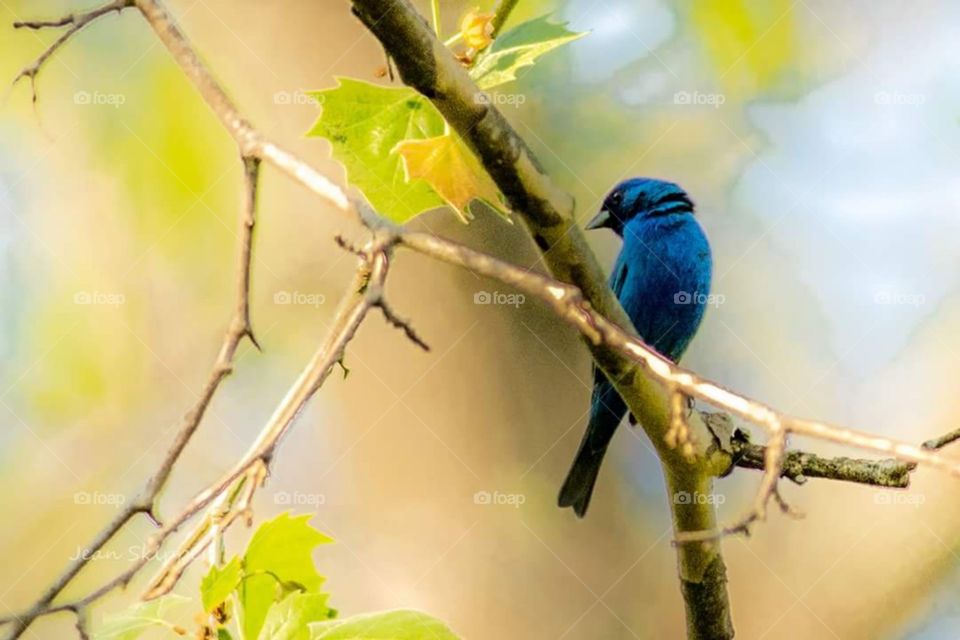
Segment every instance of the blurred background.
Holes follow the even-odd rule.
[[[684,363],[708,377],[784,410],[918,442],[956,427],[960,298],[960,152],[960,6],[950,2],[577,0],[523,0],[511,22],[551,11],[587,36],[542,61],[503,91],[525,97],[502,108],[558,182],[577,196],[579,220],[587,221],[612,183],[634,174],[669,178],[689,190],[714,248],[716,299]],[[332,376],[280,448],[269,483],[254,503],[258,520],[286,510],[315,513],[313,524],[337,540],[315,555],[337,608],[345,614],[409,605],[434,613],[467,638],[658,638],[682,636],[683,621],[664,485],[644,433],[624,428],[618,433],[585,521],[555,507],[556,494],[582,434],[591,385],[590,359],[574,333],[537,303],[475,305],[477,293],[511,292],[470,274],[403,254],[389,280],[390,299],[434,348],[426,355],[372,316],[348,350],[349,377]],[[42,71],[35,111],[25,82],[7,94],[0,116],[0,420],[0,613],[25,608],[154,469],[207,375],[231,309],[241,167],[231,141],[140,17],[132,12],[103,18],[68,44]],[[798,522],[775,514],[751,536],[724,540],[735,626],[741,638],[954,638],[960,635],[958,548],[960,484],[920,469],[908,494],[822,481],[782,486],[785,497],[807,516]],[[264,167],[251,308],[262,354],[247,345],[163,495],[162,513],[171,513],[241,456],[323,336],[355,265],[331,240],[337,232],[359,239],[362,231],[270,167]],[[246,114],[267,133],[340,181],[344,178],[325,141],[303,137],[318,112],[303,91],[331,87],[340,74],[377,82],[383,51],[340,1],[170,0],[171,10]],[[0,0],[0,79],[11,79],[58,34],[12,31],[13,20],[56,17],[94,4],[63,0]],[[412,224],[533,267],[538,254],[523,229],[489,214],[464,227],[449,211],[435,211]],[[139,520],[81,575],[73,595],[124,569],[151,531]],[[737,518],[750,499],[759,475],[740,471],[718,483],[721,519]],[[445,35],[453,34],[464,12],[493,2],[441,1]],[[73,637],[67,615],[43,619],[26,638]],[[604,265],[611,265],[619,243],[602,230],[589,236]],[[100,605],[97,614],[123,609],[148,575]],[[180,591],[195,595],[200,566],[186,575]],[[832,455],[840,450],[799,440],[792,444]],[[231,537],[238,546],[250,534],[239,527]]]

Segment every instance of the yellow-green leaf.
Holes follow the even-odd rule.
[[[309,93],[321,105],[321,115],[307,135],[323,137],[330,141],[334,157],[346,167],[348,181],[360,189],[376,211],[394,222],[402,223],[427,210],[441,206],[444,201],[422,180],[407,181],[399,157],[390,151],[402,140],[427,138],[443,134],[444,120],[431,103],[412,89],[384,87],[348,78],[338,78],[338,87]]]
[[[482,200],[507,218],[508,214],[503,209],[498,189],[474,155],[461,139],[452,133],[428,139],[403,141],[397,145],[396,152],[402,157],[408,179],[424,179],[458,214],[465,223],[473,218],[471,203],[476,199]]]
[[[308,524],[310,514],[292,517],[287,512],[260,526],[249,543],[243,561],[244,571],[247,576],[240,584],[237,591],[243,609],[242,624],[244,640],[253,640],[258,638],[269,609],[275,601],[279,600],[291,590],[299,590],[306,593],[317,593],[325,578],[316,571],[312,557],[313,549],[318,545],[333,542],[330,538]]]
[[[311,640],[459,640],[459,636],[440,620],[421,612],[413,610],[396,610],[370,614],[364,614],[341,620],[310,624]]]
[[[288,596],[282,600],[273,604],[268,613],[258,640],[309,640],[310,636],[309,623],[327,620],[331,618],[331,611],[327,606],[328,594],[310,594],[296,593]]]
[[[141,602],[122,612],[106,616],[102,625],[97,628],[91,635],[92,640],[135,640],[145,632],[156,627],[166,627],[172,629],[175,625],[168,620],[170,610],[190,600],[175,594],[171,594],[146,602]]]
[[[505,32],[494,40],[492,46],[479,56],[470,73],[480,89],[485,90],[516,79],[516,73],[520,68],[533,65],[537,58],[559,47],[582,37],[587,34],[569,31],[566,27],[566,23],[551,23],[548,14],[525,22]]]
[[[205,611],[209,612],[225,601],[238,585],[242,577],[243,570],[239,556],[234,558],[224,566],[212,566],[202,580],[200,589],[202,603]]]

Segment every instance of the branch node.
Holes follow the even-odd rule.
[[[257,339],[254,334],[253,330],[252,325],[248,322],[243,330],[242,337],[248,338],[249,340],[258,351],[262,353],[263,350]]]
[[[90,640],[88,621],[89,623],[86,606],[78,605],[76,606],[70,607],[76,618],[75,627],[81,640]]]
[[[152,505],[141,512],[148,518],[148,519],[152,525],[156,528],[161,529],[163,528],[163,523],[162,519],[159,514],[156,505]]]

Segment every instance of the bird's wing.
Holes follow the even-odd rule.
[[[698,224],[692,220],[685,220],[683,224],[672,228],[653,229],[658,233],[626,235],[621,255],[629,266],[629,278],[625,278],[618,297],[644,341],[666,357],[676,361],[686,349],[702,318],[705,294],[709,292],[710,270],[709,248]],[[700,255],[705,250],[706,257]]]
[[[610,277],[610,287],[619,300],[630,270],[628,260],[626,260],[623,252],[620,252],[617,259]]]
[[[609,285],[616,297],[622,301],[621,295],[628,277],[629,269],[629,261],[625,259],[623,252],[618,255],[609,279]],[[596,394],[600,385],[609,384],[606,377],[598,367],[594,364],[593,368]]]

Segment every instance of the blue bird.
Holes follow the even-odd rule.
[[[676,363],[688,347],[702,320],[710,288],[712,265],[710,246],[701,227],[694,217],[694,203],[677,184],[649,178],[632,178],[617,185],[606,197],[600,211],[587,225],[587,229],[610,228],[624,239],[611,276],[609,284],[643,340],[663,356]],[[588,425],[575,459],[561,490],[558,502],[560,507],[572,507],[580,518],[585,515],[605,452],[619,424],[627,411],[626,404],[602,372],[594,366],[594,384]]]

